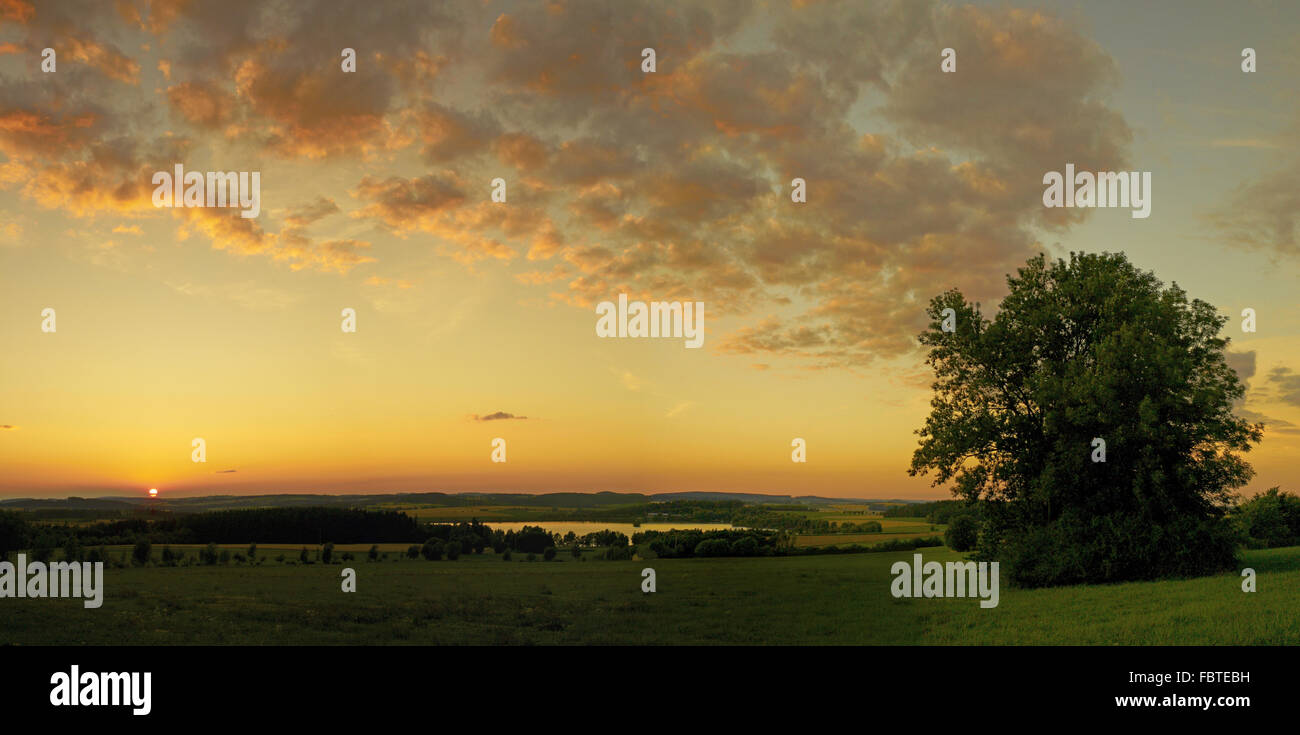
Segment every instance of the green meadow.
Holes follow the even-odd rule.
[[[1300,547],[1243,552],[1243,564],[1258,571],[1258,592],[1244,593],[1236,573],[1193,579],[1020,591],[1001,584],[999,607],[983,610],[976,599],[894,599],[890,593],[890,566],[915,552],[865,553],[826,556],[608,561],[561,556],[553,562],[502,559],[491,552],[450,561],[399,560],[391,551],[386,561],[368,562],[362,554],[345,565],[263,563],[258,565],[106,568],[104,607],[86,610],[79,599],[0,599],[0,644],[789,644],[953,644],[1221,645],[1300,644]],[[921,550],[925,561],[959,560],[964,556],[940,547]],[[357,592],[340,591],[344,566],[357,570]],[[657,592],[641,592],[641,569],[656,569]],[[259,547],[259,558],[283,553],[270,543]]]

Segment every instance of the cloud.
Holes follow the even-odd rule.
[[[681,414],[693,406],[694,406],[694,402],[690,401],[681,401],[675,405],[665,414],[665,418],[673,418]]]
[[[1300,406],[1300,375],[1295,374],[1288,368],[1280,366],[1270,371],[1267,383],[1278,383],[1281,387],[1280,395],[1273,395],[1271,390],[1257,388],[1252,391],[1251,382],[1257,372],[1255,351],[1240,352],[1225,352],[1225,360],[1229,367],[1235,371],[1246,389],[1246,395],[1234,403],[1233,409],[1236,414],[1250,423],[1264,423],[1266,431],[1279,433],[1292,434],[1300,433],[1300,426],[1284,419],[1280,419],[1246,408],[1247,401],[1259,394],[1268,401],[1279,401]]]
[[[626,389],[635,392],[642,390],[643,382],[639,377],[628,371],[623,371],[620,375],[621,381]]]
[[[186,82],[168,87],[167,92],[168,102],[187,122],[199,128],[209,129],[222,127],[231,121],[235,105],[235,99],[233,94],[220,89],[215,84],[199,81],[197,82]]]
[[[525,416],[517,416],[506,412],[498,411],[493,413],[485,415],[472,415],[472,420],[477,421],[514,420],[524,420],[529,418]]]
[[[183,220],[180,236],[184,239],[194,229],[210,239],[213,248],[243,255],[265,255],[275,261],[286,262],[293,271],[307,269],[345,274],[358,265],[377,261],[363,252],[372,247],[369,242],[348,239],[342,240],[316,240],[304,234],[301,229],[289,226],[276,233],[268,233],[252,219],[241,218],[237,211],[218,208],[186,208],[174,210]]]
[[[225,470],[216,471],[214,474],[220,474],[235,473],[239,470],[233,469],[227,469]]]
[[[1089,210],[1041,207],[1041,176],[1070,162],[1092,170],[1124,170],[1132,132],[1107,100],[1120,72],[1114,60],[1068,21],[1037,10],[909,3],[776,3],[762,8],[743,0],[620,3],[617,13],[604,2],[379,6],[312,0],[295,3],[87,3],[78,1],[11,11],[23,26],[23,48],[60,33],[83,42],[58,95],[47,84],[15,83],[0,89],[0,184],[45,207],[83,217],[108,212],[142,217],[150,211],[148,173],[194,154],[262,160],[303,159],[287,170],[351,175],[358,206],[348,215],[419,246],[471,268],[547,261],[535,271],[513,273],[516,282],[555,302],[585,309],[620,292],[642,299],[704,301],[712,318],[728,318],[730,333],[718,336],[724,352],[848,369],[912,352],[928,298],[952,286],[985,303],[1006,293],[1004,276],[1040,250],[1039,228],[1069,228]],[[176,211],[182,234],[202,233],[219,249],[340,275],[377,259],[369,242],[346,235],[311,237],[304,230],[340,210],[330,198],[288,209],[280,230],[217,213]],[[102,82],[139,79],[139,70],[125,67],[107,41],[165,49],[165,73],[148,72],[157,89]],[[1294,231],[1295,201],[1261,201],[1257,225],[1273,236]],[[936,48],[960,48],[959,75],[937,74]],[[490,201],[488,182],[499,175],[509,183],[508,206]],[[642,74],[640,48],[657,50],[658,72]],[[357,72],[341,72],[339,50],[356,48]],[[153,105],[170,112],[171,131],[149,122]],[[790,201],[791,180],[807,182],[807,202]]]
[[[403,279],[399,279],[377,276],[370,276],[364,282],[365,285],[379,286],[385,286],[392,285],[402,289],[409,289],[414,286],[410,281]]]
[[[1300,254],[1297,235],[1300,224],[1300,160],[1271,171],[1254,181],[1237,186],[1227,204],[1205,216],[1208,222],[1222,234],[1225,239],[1239,247],[1250,250],[1262,250],[1290,256]]]
[[[1278,366],[1269,372],[1267,382],[1272,390],[1272,400],[1276,400],[1291,406],[1300,407],[1300,374],[1285,366]]]
[[[290,210],[290,214],[285,219],[285,223],[292,227],[304,227],[339,211],[337,204],[330,198],[319,196],[316,200],[308,204],[298,206]]]
[[[0,425],[0,430],[16,430],[19,428],[18,426],[5,424],[6,425]]]

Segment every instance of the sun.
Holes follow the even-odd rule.
[[[158,494],[158,490],[155,488],[150,488],[149,493],[150,497],[156,497]]]

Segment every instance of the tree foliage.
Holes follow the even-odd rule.
[[[1175,283],[1167,288],[1150,273],[1138,270],[1121,254],[1072,254],[1069,261],[1048,262],[1041,254],[1008,279],[1009,293],[991,320],[955,289],[934,298],[928,309],[931,325],[920,337],[935,375],[930,414],[921,430],[909,474],[933,474],[935,485],[952,482],[954,494],[980,504],[983,527],[979,545],[980,557],[1002,561],[1011,583],[1030,586],[1210,573],[1232,566],[1236,540],[1225,516],[1233,492],[1253,475],[1241,454],[1261,438],[1261,429],[1232,414],[1245,389],[1223,357],[1229,341],[1218,334],[1225,321],[1209,303],[1190,299]],[[1106,441],[1106,461],[1092,462],[1094,437]],[[955,311],[956,332],[942,331],[944,309]]]

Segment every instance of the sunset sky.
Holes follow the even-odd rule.
[[[1233,364],[1250,385],[1242,414],[1267,423],[1249,490],[1300,487],[1300,317],[1296,220],[1300,213],[1300,5],[1288,2],[951,4],[919,2],[453,2],[0,2],[0,496],[325,492],[438,491],[737,491],[860,497],[946,498],[947,491],[905,473],[929,404],[929,376],[915,342],[929,297],[955,286],[990,309],[1005,292],[1005,275],[1036,253],[1117,251],[1227,314]],[[597,339],[595,305],[625,292],[633,299],[704,301],[707,336],[700,350],[677,339]],[[1152,216],[1134,220],[1127,209],[1045,209],[1042,176],[1069,163],[1084,171],[1152,171]],[[260,171],[261,216],[243,220],[235,209],[155,208],[151,177],[180,163],[195,171]],[[808,203],[790,202],[791,178],[806,178]],[[792,438],[808,440],[808,463],[790,462]],[[508,462],[491,463],[491,438],[507,439]],[[1242,334],[1240,311],[1257,309],[1258,333]],[[940,72],[942,48],[956,49],[957,73]],[[1241,72],[1242,48],[1257,50],[1258,72]],[[506,179],[507,203],[491,202],[491,179]],[[357,310],[357,332],[341,332],[341,309]],[[207,441],[207,463],[191,462],[192,438]],[[641,72],[642,48],[656,49],[657,72]],[[40,331],[44,308],[57,310],[57,333]],[[43,48],[56,49],[57,72],[41,72]],[[339,69],[345,47],[357,50],[357,72]]]

